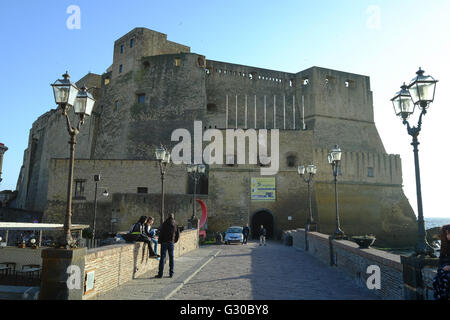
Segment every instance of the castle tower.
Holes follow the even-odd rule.
[[[2,169],[3,157],[4,153],[9,149],[2,143],[0,143],[0,183],[2,180],[1,176],[2,174]]]

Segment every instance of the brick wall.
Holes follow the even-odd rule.
[[[150,270],[158,268],[159,261],[153,258],[148,258],[148,249],[147,245],[141,242],[131,243],[107,246],[89,250],[86,256],[85,273],[95,270],[95,283],[94,290],[86,294],[83,299],[93,299],[99,294],[103,294],[110,290],[131,280],[145,273]],[[188,252],[198,248],[198,234],[196,230],[188,230],[181,233],[179,241],[175,245],[174,256],[178,257]]]
[[[327,235],[315,232],[310,232],[312,233],[308,233],[309,251],[307,251],[323,262],[327,264],[330,264],[330,251],[329,236]]]
[[[402,266],[400,260],[400,256],[372,248],[366,249],[360,249],[356,243],[349,241],[342,240],[338,241],[334,240],[332,242],[336,267],[341,271],[353,278],[357,285],[361,287],[367,288],[367,279],[371,276],[373,272],[367,273],[369,266],[377,266],[380,268],[381,280],[381,289],[372,290],[373,293],[383,299],[396,300],[403,299],[403,277]]]
[[[334,265],[339,271],[348,275],[360,287],[367,288],[367,280],[372,274],[367,272],[369,266],[377,266],[380,268],[381,282],[381,289],[371,290],[374,294],[382,299],[393,300],[404,299],[403,292],[403,271],[400,256],[372,248],[366,249],[360,249],[356,243],[344,240],[333,240],[330,242],[328,235],[312,232],[308,234],[309,249],[307,252],[330,266],[332,256]],[[298,229],[290,231],[293,237],[293,244],[294,248],[305,251],[305,229]]]

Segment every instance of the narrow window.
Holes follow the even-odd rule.
[[[366,168],[368,169],[368,177],[374,177],[374,169],[375,168],[371,167]]]
[[[115,107],[115,111],[117,111],[119,107],[119,102],[120,101],[116,100],[114,105]]]
[[[75,194],[74,198],[82,199],[86,198],[84,196],[85,184],[86,180],[75,180]]]
[[[296,165],[297,159],[295,155],[289,155],[287,158],[287,166],[290,167],[295,167]]]
[[[175,58],[174,63],[175,61],[175,66],[177,67],[181,66],[181,59],[179,58]]]
[[[123,69],[123,65],[120,65],[119,68],[119,73],[122,73]]]
[[[354,88],[355,86],[355,82],[351,80],[346,80],[345,83],[345,87],[348,88]]]
[[[131,39],[130,42],[130,48],[133,48],[134,44],[134,39]]]
[[[104,80],[104,85],[108,85],[110,82],[110,78],[108,77],[107,76]]]
[[[146,187],[138,187],[137,189],[137,193],[140,194],[147,194],[148,192],[148,188]]]
[[[146,98],[145,94],[138,94],[137,96],[137,100],[139,104],[144,104],[145,102],[145,96]]]
[[[335,78],[331,76],[327,76],[325,80],[325,84],[328,85],[335,84],[336,80]]]
[[[123,54],[124,52],[124,45],[121,45],[120,48],[120,53]]]
[[[208,103],[207,106],[207,112],[210,113],[217,112],[217,108],[216,104],[210,103]]]

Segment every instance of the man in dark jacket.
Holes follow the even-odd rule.
[[[245,224],[247,225],[243,227],[243,232],[242,230],[243,236],[243,244],[247,244],[248,240],[248,238],[250,230],[248,226],[248,224]]]
[[[166,221],[162,224],[158,240],[161,246],[160,252],[161,256],[159,266],[159,271],[157,276],[156,274],[156,278],[162,278],[163,274],[164,265],[165,265],[166,252],[168,252],[169,258],[169,276],[172,277],[174,273],[174,243],[178,242],[179,236],[179,231],[178,226],[174,218],[174,214],[172,212]]]

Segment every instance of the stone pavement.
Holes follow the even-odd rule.
[[[280,300],[321,299],[357,300],[378,299],[369,290],[358,287],[349,277],[304,252],[298,251],[292,247],[285,246],[276,242],[268,242],[267,246],[260,247],[257,242],[251,242],[247,245],[217,246],[223,249],[218,256],[207,265],[175,294],[170,299],[206,300],[210,299],[221,300]]]
[[[213,245],[205,246],[175,259],[175,274],[173,278],[168,278],[168,261],[165,268],[165,276],[161,279],[154,278],[158,270],[153,270],[97,298],[101,300],[164,300],[168,299],[183,300],[290,300],[310,299],[331,300],[359,300],[378,299],[370,291],[359,287],[346,275],[305,253],[277,242],[268,242],[267,246],[260,247],[257,242],[249,242],[249,245]]]
[[[180,257],[175,258],[174,274],[173,278],[169,278],[169,267],[168,256],[166,259],[163,278],[160,279],[154,278],[158,271],[157,269],[153,269],[142,275],[120,286],[113,289],[102,295],[97,296],[97,300],[165,300],[169,298],[198,272],[221,251],[220,248],[206,246],[188,253]]]

